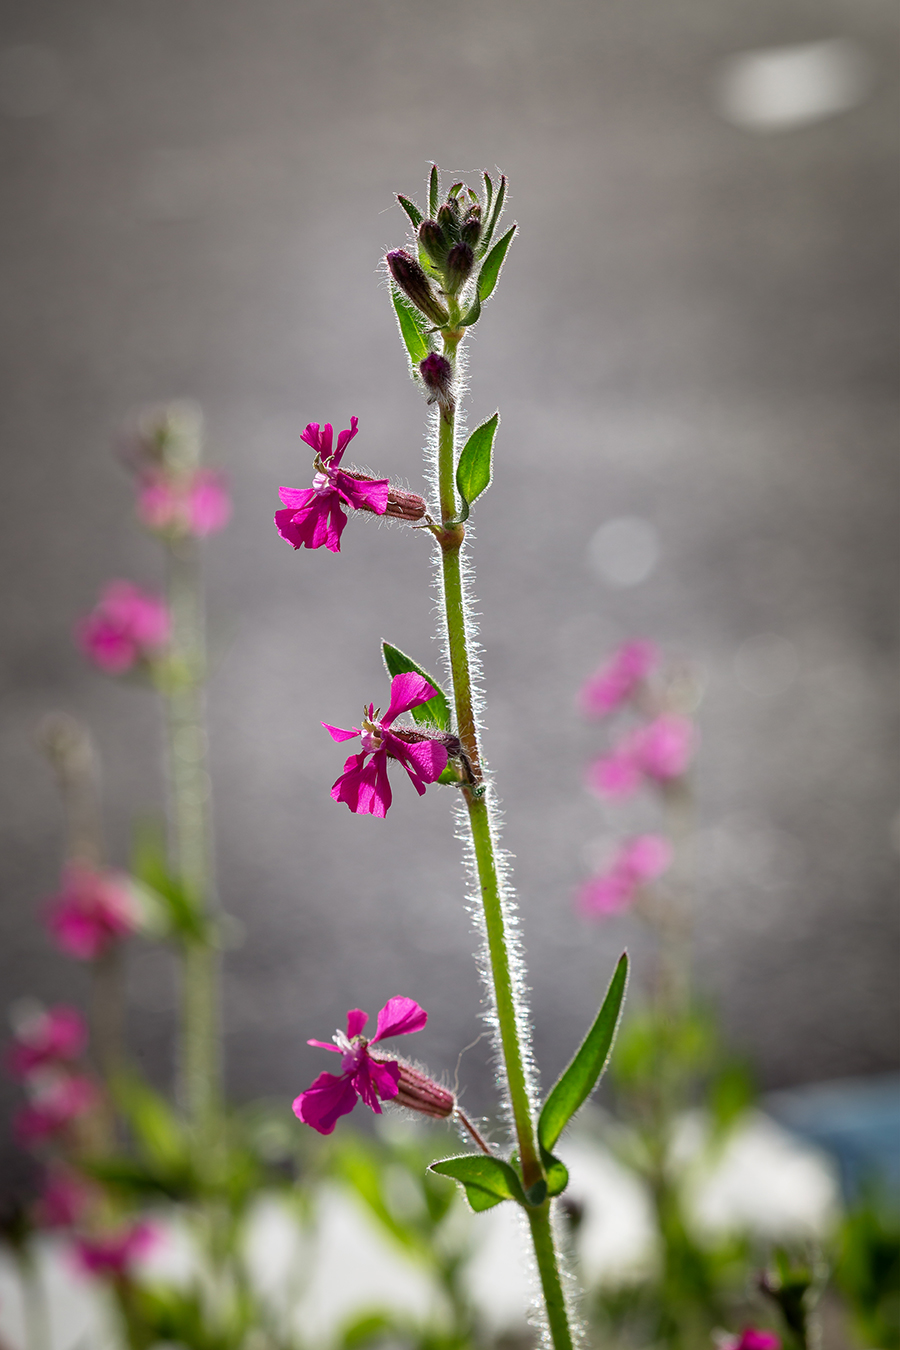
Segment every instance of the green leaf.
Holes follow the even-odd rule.
[[[467,518],[470,507],[490,484],[492,472],[492,446],[499,419],[499,413],[495,412],[492,417],[475,429],[469,437],[460,455],[456,475],[456,486],[463,500],[464,512],[463,519]]]
[[[476,1211],[486,1210],[506,1200],[513,1200],[522,1205],[527,1203],[519,1178],[511,1166],[501,1160],[485,1154],[467,1154],[444,1159],[431,1164],[430,1171],[449,1176],[463,1185],[470,1207]]]
[[[484,222],[487,223],[490,217],[493,194],[493,183],[488,173],[484,171],[483,176],[485,188],[485,199],[483,215]]]
[[[140,1151],[150,1164],[160,1169],[165,1170],[184,1166],[188,1157],[188,1145],[180,1123],[166,1100],[142,1081],[132,1076],[122,1076],[113,1083],[114,1100],[131,1127]]]
[[[604,1000],[596,1019],[574,1057],[551,1091],[543,1106],[538,1123],[538,1137],[542,1151],[549,1155],[566,1125],[593,1090],[607,1064],[621,1012],[628,975],[628,955],[624,952],[618,963]]]
[[[481,310],[481,301],[476,289],[476,293],[472,303],[460,321],[458,327],[464,327],[470,326],[476,322],[480,316]]]
[[[392,284],[391,293],[401,337],[407,350],[410,360],[415,367],[428,355],[429,349],[425,336],[425,320],[407,304],[398,288]]]
[[[517,228],[515,223],[506,234],[501,237],[485,259],[480,271],[477,284],[479,300],[484,301],[491,295],[496,285],[509,246]]]
[[[480,245],[479,253],[482,256],[487,252],[502,210],[506,192],[506,176],[501,176],[493,207],[485,226],[484,233]]]
[[[155,822],[144,822],[136,829],[132,860],[132,872],[138,884],[138,900],[143,899],[164,916],[164,936],[175,934],[190,942],[207,942],[211,937],[210,923],[185,885],[169,871],[163,831]],[[149,894],[143,897],[140,892],[143,888]]]
[[[412,223],[414,229],[417,229],[423,218],[422,214],[411,200],[399,193],[397,200],[408,216]]]
[[[436,164],[432,164],[429,183],[429,215],[431,219],[435,219],[437,215],[440,191],[438,170]]]
[[[387,642],[382,642],[384,662],[391,677],[404,673],[413,672],[423,676],[437,691],[436,695],[424,703],[410,710],[415,721],[420,724],[436,726],[445,731],[450,731],[450,712],[447,699],[438,681],[401,651]]]

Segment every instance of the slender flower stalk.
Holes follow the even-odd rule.
[[[477,781],[460,789],[466,806],[482,904],[498,1032],[519,1159],[526,1191],[540,1181],[543,1175],[535,1132],[535,1094],[529,1071],[529,1044],[527,1016],[512,968],[511,953],[514,941],[510,928],[512,898],[504,887],[495,847],[497,828],[483,775],[466,618],[466,597],[461,555],[465,534],[464,525],[455,522],[458,515],[454,475],[456,462],[456,406],[451,403],[438,409],[437,468],[441,529],[435,532],[439,545],[445,625],[459,739]],[[569,1350],[573,1343],[550,1216],[550,1200],[530,1210],[528,1216],[554,1350]],[[459,343],[465,332],[464,328],[444,333],[443,352],[455,381]]]

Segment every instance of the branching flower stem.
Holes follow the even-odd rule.
[[[446,625],[458,734],[476,782],[461,789],[467,808],[483,909],[498,1028],[525,1192],[542,1179],[519,1013],[517,1009],[501,880],[496,857],[489,802],[483,785],[466,623],[465,596],[460,554],[465,535],[464,525],[457,522],[457,500],[455,484],[456,406],[441,409],[438,424],[438,483],[442,527],[434,531],[440,545]],[[554,1350],[571,1350],[573,1344],[550,1219],[550,1202],[546,1199],[542,1205],[529,1209],[529,1219]],[[457,329],[444,333],[444,356],[455,368],[457,349],[465,330]]]

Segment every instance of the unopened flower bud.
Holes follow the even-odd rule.
[[[389,493],[385,514],[389,516],[407,521],[414,522],[422,519],[426,513],[426,504],[423,498],[417,494],[392,487]]]
[[[397,1096],[393,1099],[397,1104],[433,1118],[447,1118],[453,1114],[456,1104],[454,1095],[425,1074],[398,1060],[400,1072]]]
[[[412,258],[405,250],[394,250],[385,256],[394,281],[418,309],[438,327],[444,327],[449,322],[449,314],[434,292],[425,273],[416,259]]]
[[[474,263],[474,251],[469,243],[460,242],[452,246],[447,256],[446,267],[446,278],[448,289],[455,294],[464,283],[470,274]]]
[[[438,266],[443,266],[447,256],[449,245],[443,231],[438,223],[433,220],[424,220],[419,227],[418,236],[423,249],[434,264]]]
[[[444,410],[451,408],[453,404],[451,389],[452,383],[452,368],[449,361],[439,353],[433,352],[419,364],[419,370],[424,383],[429,391],[428,403],[438,402]]]
[[[447,201],[439,209],[437,215],[437,221],[446,235],[453,239],[458,239],[460,225],[459,212],[455,201]]]
[[[470,211],[460,230],[460,237],[462,242],[473,247],[477,244],[481,234],[481,227],[480,208],[470,208]]]

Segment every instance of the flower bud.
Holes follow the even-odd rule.
[[[420,244],[432,262],[437,266],[443,266],[447,256],[449,245],[443,231],[438,223],[433,220],[424,220],[419,227],[418,235]]]
[[[428,403],[438,402],[444,410],[454,406],[451,392],[452,378],[452,368],[449,361],[439,353],[433,352],[419,364],[419,370],[424,383],[430,392]]]
[[[393,1099],[397,1104],[433,1118],[447,1118],[453,1114],[456,1104],[454,1095],[421,1072],[400,1061],[395,1061],[399,1063],[400,1075],[397,1096]]]
[[[481,234],[481,216],[480,207],[471,207],[466,219],[460,229],[460,235],[461,241],[473,247],[477,244]]]
[[[451,293],[456,294],[465,282],[470,274],[474,263],[474,251],[469,243],[460,242],[453,245],[447,256],[445,274],[448,288]]]
[[[460,220],[458,208],[455,201],[448,201],[439,208],[436,220],[446,235],[455,240],[459,237]]]
[[[418,309],[438,327],[444,327],[449,322],[449,314],[432,289],[427,277],[419,263],[404,250],[394,250],[385,256],[394,281]]]

